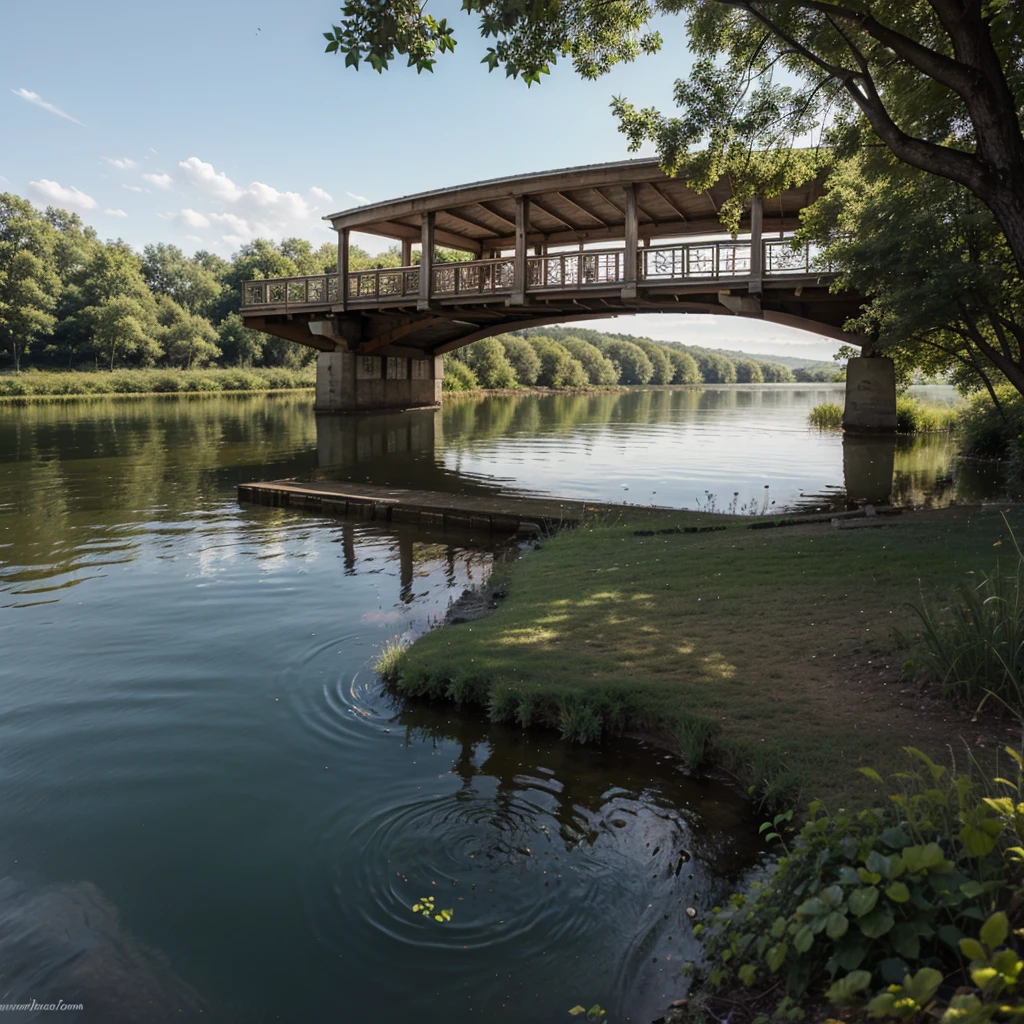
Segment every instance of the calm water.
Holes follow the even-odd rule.
[[[440,412],[316,421],[307,396],[0,406],[0,1001],[81,1002],[83,1021],[562,1021],[569,1006],[599,1002],[618,1020],[646,1021],[682,990],[676,966],[695,951],[684,908],[704,908],[753,857],[754,820],[736,794],[715,782],[688,779],[672,759],[629,743],[588,751],[442,709],[398,706],[381,694],[367,665],[387,639],[426,628],[465,587],[486,578],[492,556],[482,538],[431,537],[236,505],[235,484],[260,477],[328,475],[448,488],[529,490],[667,504],[749,502],[795,504],[842,487],[852,459],[839,437],[805,428],[806,409],[836,393],[823,387],[460,401]],[[891,464],[904,497],[972,496],[983,483],[951,470],[948,441],[870,453],[868,477]],[[411,912],[422,895],[454,913],[445,925]]]

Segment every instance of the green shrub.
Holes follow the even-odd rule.
[[[811,425],[821,428],[841,427],[844,411],[843,406],[835,403],[822,403],[815,406],[808,415],[808,420]]]
[[[576,338],[568,338],[562,343],[573,358],[577,359],[583,367],[590,384],[604,386],[609,386],[617,384],[619,380],[618,370],[613,362],[608,358],[595,346],[583,340]]]
[[[8,376],[0,377],[0,396],[7,397],[14,397],[25,396],[35,394],[33,387],[24,377],[20,376]]]
[[[1013,969],[1020,961],[998,952],[1008,938],[1005,914],[1020,888],[1024,833],[1024,774],[1020,753],[1006,748],[1016,765],[1015,780],[993,779],[982,786],[968,775],[953,776],[918,750],[906,748],[921,768],[897,775],[889,785],[868,768],[861,771],[887,788],[882,806],[854,814],[829,812],[820,802],[810,804],[809,817],[784,855],[746,889],[712,912],[707,923],[693,929],[704,938],[704,987],[709,994],[754,986],[765,989],[783,985],[787,1000],[821,994],[838,1006],[870,999],[867,1011],[876,1016],[910,1017],[933,1001],[942,977],[960,989],[954,1011],[971,1010],[970,1017],[946,1016],[945,1023],[989,1020],[1001,994],[987,968],[979,975],[976,961]],[[771,823],[780,831],[792,817],[791,810]]]
[[[506,357],[513,368],[517,379],[520,384],[527,387],[536,385],[541,371],[541,364],[540,359],[533,347],[526,339],[510,335],[504,335],[499,338],[504,348]]]
[[[994,404],[986,391],[973,395],[961,410],[957,425],[960,443],[965,454],[986,458],[998,458],[1015,455],[1020,446],[1020,439],[1024,434],[1024,399],[1010,386],[995,389],[1000,406]]]
[[[696,358],[704,383],[737,383],[736,365],[729,358],[713,353],[700,353]]]
[[[442,383],[442,390],[448,392],[468,391],[478,388],[479,384],[473,371],[462,361],[445,358],[444,363],[444,373]]]
[[[696,361],[689,353],[677,346],[666,346],[665,351],[674,368],[672,383],[676,384],[695,385],[702,383],[703,379]]]
[[[928,405],[915,398],[905,395],[899,395],[896,402],[897,424],[897,433],[913,433],[936,432],[951,430],[955,425],[958,414],[956,408]]]
[[[494,338],[486,338],[467,346],[462,359],[473,372],[482,387],[492,389],[505,389],[515,387],[518,382],[514,368],[506,356],[502,343]]]
[[[617,369],[619,382],[628,385],[642,385],[651,382],[654,375],[654,366],[644,349],[632,342],[617,340],[604,344],[601,350],[613,363]]]
[[[944,691],[956,693],[971,704],[983,702],[992,694],[1017,715],[1024,718],[1024,558],[1017,548],[1012,566],[1008,570],[997,564],[992,572],[976,575],[974,581],[961,583],[948,603],[939,604],[923,601],[913,607],[922,622],[921,657],[925,666],[940,682]]]
[[[796,379],[792,370],[784,365],[776,363],[764,362],[759,365],[765,382],[772,383],[793,383]]]
[[[764,383],[765,380],[760,363],[753,360],[740,358],[734,361],[737,383],[744,383],[751,384]]]

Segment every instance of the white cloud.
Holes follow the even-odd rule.
[[[155,186],[162,189],[170,189],[173,179],[169,174],[161,172],[162,173],[149,173],[143,174],[143,179],[149,182]]]
[[[366,197],[352,193],[347,191],[345,194],[361,205],[366,205],[371,201]]]
[[[210,227],[210,221],[207,217],[196,211],[190,208],[183,208],[179,213],[177,217],[178,223],[185,227],[197,229]]]
[[[79,189],[73,186],[64,187],[57,182],[47,179],[29,182],[29,190],[44,201],[81,212],[85,212],[96,209],[98,205],[95,199]]]
[[[235,233],[242,235],[251,235],[250,227],[246,220],[234,214],[226,213],[215,213],[211,215],[211,220],[215,221],[229,228],[233,229]]]
[[[134,169],[138,167],[138,163],[126,157],[122,159],[103,157],[105,162],[119,169],[126,170]]]
[[[13,183],[9,179],[2,175],[0,175],[0,183],[7,185],[11,185]]]
[[[186,234],[185,239],[194,243],[203,244],[204,240],[201,236],[196,235],[192,234]]]
[[[315,186],[309,189],[309,195],[315,200],[331,203],[334,201],[330,193],[318,187]]]
[[[241,197],[244,192],[222,172],[217,172],[212,165],[203,161],[196,157],[192,157],[178,163],[187,180],[215,198],[230,201],[234,201]]]
[[[11,90],[14,94],[39,107],[51,113],[68,120],[82,127],[86,127],[82,122],[53,104],[45,101],[38,93],[22,88]]]
[[[125,183],[121,185],[126,190],[137,193],[147,193],[150,191],[140,186],[128,184]]]
[[[110,216],[121,218],[127,218],[129,215],[124,211],[118,208],[109,208],[104,210],[104,213]]]

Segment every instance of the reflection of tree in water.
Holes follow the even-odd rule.
[[[307,395],[291,396],[231,396],[155,399],[107,399],[0,406],[0,521],[4,521],[7,547],[0,551],[0,562],[31,573],[36,566],[50,576],[74,568],[83,557],[86,565],[114,562],[116,553],[134,550],[130,527],[163,522],[180,522],[185,516],[220,505],[238,482],[256,477],[298,475],[313,465],[314,420]]]
[[[417,701],[403,701],[397,716],[409,743],[455,744],[457,748],[451,771],[462,781],[461,800],[479,800],[479,780],[494,780],[489,812],[482,817],[491,827],[494,856],[516,856],[542,831],[544,818],[553,818],[565,850],[594,846],[603,835],[617,831],[640,804],[664,820],[676,846],[676,870],[693,856],[718,874],[727,875],[747,865],[756,844],[756,824],[749,807],[739,795],[721,783],[685,776],[678,761],[629,741],[605,743],[600,748],[571,745],[551,733],[519,730],[487,721],[483,716],[463,710],[457,717],[435,704]]]

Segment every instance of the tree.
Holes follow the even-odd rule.
[[[619,376],[616,365],[595,346],[579,338],[565,338],[562,343],[569,353],[581,363],[591,384],[607,386],[618,384]]]
[[[188,311],[166,296],[160,296],[158,300],[158,318],[164,329],[162,339],[164,351],[170,362],[186,370],[206,365],[215,360],[221,353],[218,343],[218,333],[206,318]]]
[[[581,76],[595,79],[616,64],[659,49],[661,38],[648,28],[653,19],[666,14],[683,14],[696,61],[688,79],[676,82],[674,95],[684,114],[670,118],[653,109],[639,110],[621,98],[613,104],[633,148],[653,139],[667,169],[708,183],[745,152],[767,151],[767,159],[740,184],[741,193],[758,185],[754,178],[790,173],[779,166],[780,147],[829,122],[832,140],[848,143],[868,137],[908,165],[964,186],[991,211],[1010,249],[1018,277],[1024,274],[1024,143],[1020,113],[1024,106],[1024,64],[1018,59],[1024,30],[1024,7],[1006,0],[876,0],[868,5],[860,0],[568,0],[555,4],[527,4],[514,0],[464,0],[463,9],[480,15],[480,34],[493,41],[484,62],[532,85],[562,56],[570,57]],[[399,54],[419,71],[432,70],[439,55],[455,48],[453,28],[433,18],[420,0],[346,0],[341,23],[326,33],[329,51],[343,53],[348,67],[366,61],[380,72]],[[695,146],[705,146],[701,158],[690,156]]]
[[[736,383],[737,378],[735,364],[726,357],[715,353],[701,352],[696,358],[704,383]]]
[[[530,338],[529,342],[534,348],[541,362],[541,370],[538,380],[539,385],[554,388],[584,388],[588,383],[587,375],[581,363],[571,355],[563,345],[543,336]]]
[[[643,350],[651,363],[653,372],[649,382],[653,384],[667,384],[671,382],[675,373],[675,369],[665,349],[661,346],[646,338],[637,338],[633,342]]]
[[[330,242],[324,242],[318,249],[314,250],[311,242],[295,237],[281,240],[280,253],[294,263],[300,275],[310,276],[324,274],[330,268],[336,271],[337,261],[337,245]]]
[[[760,364],[753,360],[741,358],[734,360],[735,374],[736,383],[747,384],[754,384],[763,383],[765,380]]]
[[[674,372],[671,383],[693,385],[702,383],[703,379],[696,361],[690,354],[677,345],[670,345],[665,347],[665,351],[673,366]]]
[[[874,337],[877,350],[893,357],[900,375],[908,381],[917,367],[930,374],[953,372],[964,387],[986,387],[994,400],[996,384],[1005,379],[1024,395],[1024,289],[1008,244],[991,211],[964,187],[901,165],[885,153],[867,152],[842,161],[833,172],[829,193],[808,214],[802,234],[825,246],[824,255],[839,267],[839,286],[858,288],[871,297],[852,326]]]
[[[502,335],[498,337],[504,348],[506,357],[514,369],[518,382],[522,385],[528,387],[536,385],[541,372],[541,361],[535,349],[526,339],[512,335]]]
[[[607,343],[604,348],[604,354],[610,359],[617,369],[619,382],[628,385],[643,385],[651,381],[654,373],[654,367],[644,350],[632,342],[615,340]]]
[[[218,345],[225,360],[240,367],[249,367],[260,360],[267,336],[259,332],[245,327],[242,318],[238,313],[231,312],[217,326]]]
[[[122,295],[105,299],[100,305],[88,307],[92,338],[92,345],[98,357],[102,355],[109,369],[113,371],[117,359],[136,354],[140,362],[151,363],[163,352],[154,337],[152,314],[140,300],[129,295]]]
[[[221,285],[214,271],[208,269],[196,259],[190,259],[176,246],[161,243],[146,246],[143,251],[142,270],[143,276],[152,291],[156,294],[167,295],[190,313],[206,315],[212,310],[221,292]]]
[[[768,383],[791,383],[795,381],[795,377],[793,371],[781,364],[768,362],[761,362],[760,367],[764,381]]]
[[[53,311],[61,283],[54,267],[55,230],[28,202],[5,192],[0,197],[0,349],[9,353],[18,372],[25,353],[35,340],[51,332],[56,321]]]
[[[473,371],[481,387],[492,389],[511,388],[516,386],[517,382],[515,370],[505,354],[505,350],[500,341],[494,338],[487,338],[474,343],[464,348],[464,362]]]

